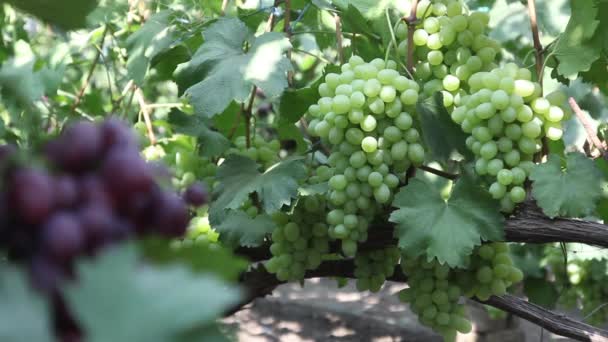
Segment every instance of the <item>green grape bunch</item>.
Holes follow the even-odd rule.
[[[507,292],[507,288],[523,280],[523,272],[513,265],[508,244],[495,242],[481,245],[474,250],[467,263],[467,268],[451,268],[446,264],[441,264],[435,259],[428,261],[423,257],[412,258],[404,256],[401,262],[402,269],[408,276],[408,287],[399,293],[400,300],[409,304],[413,312],[417,314],[421,323],[432,328],[443,336],[446,341],[454,341],[458,332],[467,333],[471,331],[471,323],[466,316],[463,303],[459,300],[462,297],[486,300],[493,295],[501,296]]]
[[[321,263],[324,257],[329,251],[329,245],[328,228],[325,222],[325,199],[321,196],[308,196],[300,199],[291,213],[280,212],[272,216],[278,228],[272,232],[272,243],[270,249],[272,256],[265,264],[266,269],[271,273],[276,274],[277,279],[284,281],[295,281],[303,279],[306,271],[316,269]]]
[[[461,126],[463,132],[471,134],[466,141],[466,145],[476,155],[475,170],[481,176],[486,176],[493,180],[488,190],[493,198],[501,201],[501,210],[508,213],[513,211],[516,204],[523,202],[526,197],[524,185],[534,165],[534,154],[541,152],[543,139],[557,140],[561,139],[563,132],[561,124],[565,117],[565,111],[559,106],[564,100],[558,93],[546,97],[541,97],[541,88],[539,84],[530,80],[532,76],[529,70],[520,68],[512,62],[503,67],[495,69],[490,72],[479,72],[472,75],[468,82],[471,94],[462,97],[459,106],[455,107],[451,114],[452,120]]]
[[[363,291],[368,290],[372,292],[378,292],[388,277],[391,277],[394,273],[395,267],[398,263],[400,258],[400,254],[397,247],[390,247],[371,251],[362,251],[358,252],[354,260],[355,266],[354,274],[357,278],[356,286],[359,291]]]
[[[438,92],[442,92],[445,108],[451,108],[466,92],[466,83],[473,73],[483,71],[489,71],[497,67],[495,60],[501,49],[501,45],[486,34],[489,18],[487,14],[482,12],[474,12],[468,13],[460,1],[454,0],[446,0],[432,1],[424,0],[419,2],[416,13],[419,22],[413,35],[415,66],[414,78],[423,84],[421,96],[429,97]],[[400,43],[397,50],[399,55],[405,57],[407,53],[407,26],[404,22],[397,27],[395,34]]]
[[[420,132],[413,126],[415,105],[418,100],[419,84],[399,74],[395,62],[376,59],[368,63],[356,55],[350,58],[348,63],[341,65],[341,73],[330,73],[325,76],[325,82],[318,86],[320,99],[307,110],[310,120],[308,131],[313,136],[319,137],[332,151],[328,158],[329,166],[318,171],[319,178],[328,179],[330,190],[326,196],[330,210],[327,215],[330,239],[342,240],[342,252],[348,256],[355,256],[358,242],[365,241],[370,218],[383,206],[390,202],[408,167],[421,165],[425,158],[425,152],[420,142]]]

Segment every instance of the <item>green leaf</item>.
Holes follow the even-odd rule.
[[[210,275],[198,276],[179,266],[161,267],[143,266],[138,259],[135,247],[128,245],[109,250],[92,262],[81,263],[78,267],[78,283],[68,287],[65,294],[69,306],[78,318],[88,340],[92,342],[154,342],[169,341],[197,326],[205,324],[213,324],[215,319],[229,306],[239,299],[238,291]]]
[[[2,0],[0,3],[4,2],[12,5],[20,9],[30,13],[48,22],[59,26],[65,29],[73,29],[85,26],[86,22],[86,17],[90,12],[94,10],[97,5],[98,0],[63,0],[59,1],[37,0]]]
[[[488,192],[481,188],[467,175],[463,175],[455,184],[450,197],[446,202],[442,197],[440,192],[432,184],[417,178],[412,179],[409,184],[401,189],[393,201],[393,206],[399,209],[392,212],[389,220],[397,224],[395,235],[399,240],[399,247],[404,251],[414,257],[425,255],[429,261],[436,257],[440,263],[446,263],[452,267],[465,267],[465,257],[471,253],[474,247],[481,244],[482,240],[501,240],[503,235],[503,217],[500,213],[498,203],[492,199]]]
[[[419,117],[423,140],[431,155],[437,160],[444,162],[456,157],[454,153],[458,153],[468,159],[472,158],[471,152],[467,148],[465,142],[467,135],[461,130],[459,126],[452,121],[450,115],[443,104],[443,95],[438,91],[433,97],[417,103],[416,107]]]
[[[127,39],[127,49],[129,53],[127,64],[128,75],[137,85],[142,86],[145,76],[148,71],[152,59],[162,52],[168,50],[176,39],[174,36],[174,29],[170,22],[172,13],[169,11],[162,11],[150,17],[146,23],[137,31]]]
[[[387,8],[392,8],[396,4],[396,0],[334,0],[333,2],[340,8],[346,8],[349,6],[353,6],[358,9],[365,18],[371,19],[376,18],[382,16]]]
[[[595,0],[570,0],[572,14],[564,33],[557,40],[553,53],[559,61],[557,69],[558,73],[566,77],[571,78],[575,77],[579,72],[588,71],[592,65],[600,56],[602,48],[601,42],[594,41],[593,37],[598,27],[599,21],[595,19],[598,14],[598,8]],[[596,40],[604,38],[596,38]]]
[[[164,239],[147,239],[142,242],[141,247],[146,259],[158,264],[180,264],[188,266],[193,271],[199,273],[204,272],[213,274],[227,281],[233,282],[238,280],[240,273],[246,269],[248,265],[247,261],[234,255],[231,251],[218,245],[213,245],[209,244],[205,245],[195,243],[191,245],[182,245],[178,248],[172,247],[172,241]]]
[[[253,219],[246,213],[240,210],[229,210],[226,214],[226,218],[218,225],[213,228],[220,234],[220,238],[229,246],[235,246],[256,247],[262,245],[266,236],[272,233],[276,226],[271,217],[265,214],[258,215]]]
[[[190,136],[197,137],[201,146],[201,154],[206,157],[214,157],[220,155],[230,147],[230,142],[224,135],[209,128],[203,119],[197,116],[185,114],[184,112],[174,110],[169,115],[169,121],[175,128],[177,132]]]
[[[533,181],[532,193],[538,204],[546,215],[552,218],[557,216],[574,217],[580,217],[592,214],[601,195],[601,185],[600,180],[602,175],[595,163],[580,152],[566,154],[566,169],[562,168],[562,164],[559,156],[550,154],[546,163],[535,166],[529,178]]]
[[[550,282],[545,279],[541,278],[526,278],[524,285],[524,292],[528,298],[530,302],[537,304],[549,309],[554,309],[558,299],[559,299],[559,293],[556,288],[554,283]]]
[[[204,32],[206,40],[189,63],[192,68],[209,64],[213,65],[204,79],[186,90],[197,113],[211,117],[221,112],[234,100],[245,102],[249,96],[253,85],[260,87],[268,97],[272,97],[280,94],[287,86],[286,74],[291,68],[291,63],[283,54],[291,45],[283,33],[272,32],[263,34],[257,37],[252,36],[245,24],[235,18],[229,19],[222,18],[207,28]],[[247,51],[242,50],[244,45],[250,46]]]
[[[31,288],[23,272],[12,266],[4,265],[0,265],[0,341],[7,342],[50,342],[55,340],[52,334],[50,318],[50,311],[46,300]]]
[[[16,60],[12,60],[3,64],[0,68],[0,89],[5,102],[8,99],[12,99],[22,106],[27,107],[33,105],[33,103],[41,98],[44,92],[44,84],[33,71],[33,67],[34,61],[23,64]]]
[[[213,225],[218,224],[222,219],[225,210],[240,208],[248,198],[250,194],[255,192],[262,207],[266,213],[272,213],[278,211],[284,205],[289,205],[292,199],[297,197],[299,186],[298,182],[307,176],[306,167],[301,159],[293,159],[280,162],[263,173],[258,172],[258,166],[253,160],[241,156],[231,155],[219,168],[217,174],[219,197],[212,204],[210,210],[210,220]]]
[[[568,243],[567,245],[568,261],[575,260],[585,261],[596,260],[608,260],[608,249],[592,246],[586,244],[578,243]]]

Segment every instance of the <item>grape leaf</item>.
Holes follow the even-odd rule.
[[[127,39],[127,49],[129,56],[127,62],[128,75],[137,85],[142,86],[146,74],[150,66],[152,59],[160,53],[169,49],[173,43],[177,40],[174,33],[174,28],[170,23],[172,11],[161,11],[150,17],[144,25]]]
[[[465,267],[465,257],[470,254],[475,246],[480,245],[482,240],[501,240],[503,235],[503,225],[504,217],[500,214],[498,203],[492,199],[488,192],[481,188],[467,175],[463,175],[454,185],[450,198],[446,201],[441,197],[441,193],[428,182],[418,178],[412,179],[408,185],[402,188],[395,197],[392,205],[398,209],[391,213],[389,220],[397,224],[395,234],[399,241],[399,247],[413,257],[424,255],[430,260],[436,257],[440,263],[446,263],[452,267]]]
[[[240,210],[228,210],[226,217],[219,225],[215,225],[214,228],[220,234],[220,238],[229,246],[235,246],[256,247],[261,245],[264,241],[264,237],[272,233],[276,226],[272,219],[266,214],[257,215],[255,218],[251,218],[248,214]]]
[[[437,160],[445,162],[454,156],[455,151],[468,159],[472,157],[471,153],[466,147],[465,142],[467,135],[463,133],[459,126],[452,121],[450,115],[443,104],[443,96],[439,91],[432,97],[418,102],[416,106],[419,117],[420,125],[422,133],[422,137],[431,155]]]
[[[543,278],[526,278],[524,285],[524,292],[528,298],[530,302],[537,304],[549,309],[554,309],[557,302],[559,298],[559,293],[554,283],[547,281]]]
[[[37,0],[1,0],[0,3],[8,3],[20,9],[30,13],[46,21],[57,25],[65,29],[73,29],[85,26],[87,19],[87,15],[96,8],[98,0],[65,0],[59,1]]]
[[[283,33],[271,32],[254,37],[244,23],[235,18],[229,19],[222,18],[203,31],[206,40],[189,63],[190,68],[209,64],[213,65],[204,79],[186,90],[186,94],[190,96],[196,112],[208,117],[211,117],[221,112],[234,100],[245,102],[249,96],[253,85],[260,87],[268,97],[272,97],[280,94],[287,86],[286,74],[291,68],[291,63],[283,54],[291,45]],[[243,50],[244,45],[248,45],[248,51]]]
[[[598,14],[598,8],[595,0],[570,0],[572,13],[569,21],[563,34],[557,38],[553,53],[559,62],[557,69],[558,73],[569,78],[575,77],[579,72],[588,71],[592,65],[600,56],[602,45],[598,40],[603,39],[603,35],[598,35],[594,36],[598,27],[599,21],[595,19]]]
[[[596,260],[608,260],[608,250],[604,248],[592,246],[586,244],[578,243],[568,243],[567,246],[568,260],[579,260],[583,261]]]
[[[247,268],[249,262],[232,254],[230,250],[219,245],[203,244],[196,243],[189,245],[182,245],[178,248],[173,247],[170,240],[154,238],[145,240],[141,243],[142,251],[147,259],[157,264],[174,264],[178,263],[184,265],[189,266],[192,271],[197,272],[204,272],[211,273],[227,281],[236,281],[241,272]]]
[[[574,217],[580,217],[592,214],[601,195],[601,182],[602,174],[592,160],[591,160],[579,152],[566,154],[566,169],[564,170],[559,156],[550,154],[546,163],[535,166],[531,173],[530,178],[533,182],[532,189],[532,194],[538,204],[546,215],[552,218],[557,216]]]
[[[177,132],[190,136],[197,137],[201,146],[201,154],[206,157],[214,157],[219,155],[225,151],[230,147],[230,142],[224,135],[209,128],[207,123],[200,117],[186,114],[180,111],[174,110],[169,114],[169,121],[175,128]]]
[[[398,2],[395,0],[384,0],[380,1],[376,0],[334,0],[333,2],[337,7],[342,8],[346,8],[349,6],[353,6],[360,11],[364,17],[370,19],[377,18],[384,15],[386,9],[393,7]]]
[[[65,292],[67,302],[70,308],[76,315],[89,341],[96,342],[109,341],[120,342],[169,341],[195,327],[205,324],[212,325],[217,317],[230,305],[236,302],[239,296],[238,291],[211,275],[197,276],[183,267],[176,266],[160,267],[142,266],[139,262],[134,246],[128,245],[111,249],[92,262],[84,262],[78,265],[78,283],[70,285]]]
[[[28,342],[32,341],[41,342],[49,342],[54,341],[54,337],[52,336],[49,309],[46,301],[37,293],[32,290],[27,282],[24,274],[16,268],[11,266],[6,265],[0,267],[0,315],[0,341],[7,342]]]
[[[306,168],[301,159],[292,159],[284,161],[275,165],[262,174],[258,170],[258,165],[251,159],[235,155],[230,155],[219,168],[217,174],[219,196],[212,204],[210,210],[210,221],[215,226],[221,222],[227,209],[237,209],[243,205],[251,193],[255,192],[261,205],[265,212],[270,213],[277,211],[284,205],[289,205],[292,199],[297,197],[299,186],[298,182],[307,176]]]

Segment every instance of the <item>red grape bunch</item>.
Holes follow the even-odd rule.
[[[58,332],[61,336],[73,326],[58,291],[62,281],[72,278],[75,260],[80,257],[91,257],[104,247],[130,238],[153,235],[169,238],[183,236],[190,219],[188,204],[201,205],[207,202],[207,190],[198,183],[184,191],[183,198],[171,191],[166,190],[160,185],[171,182],[160,179],[168,173],[158,166],[146,163],[140,156],[137,140],[133,132],[119,120],[112,118],[98,124],[82,121],[70,125],[58,137],[47,142],[40,153],[30,154],[11,145],[0,146],[0,249],[6,250],[9,260],[26,265],[29,269],[33,287],[50,296],[55,304],[55,316]]]

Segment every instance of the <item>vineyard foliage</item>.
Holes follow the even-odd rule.
[[[463,306],[467,297],[482,301],[511,292],[550,309],[558,307],[581,310],[589,323],[600,326],[608,321],[608,254],[602,249],[577,243],[522,244],[506,242],[505,225],[525,205],[535,205],[548,218],[574,218],[603,224],[608,218],[608,0],[422,0],[418,1],[312,0],[190,0],[76,1],[0,0],[0,304],[0,341],[225,341],[232,337],[216,320],[239,306],[251,294],[242,285],[244,271],[267,272],[281,282],[300,282],[328,261],[352,260],[358,290],[377,292],[397,271],[408,276],[408,287],[397,295],[420,319],[449,342],[472,328]]]

